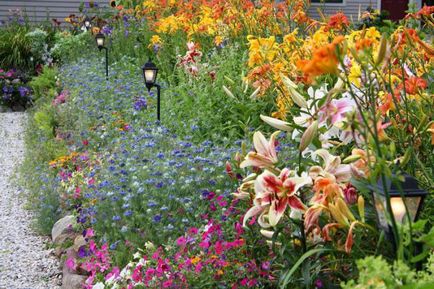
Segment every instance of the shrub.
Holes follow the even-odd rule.
[[[19,110],[23,109],[29,105],[31,101],[31,90],[26,83],[25,76],[13,69],[6,71],[0,68],[0,90],[1,88],[0,106],[5,106],[11,108],[15,110]]]

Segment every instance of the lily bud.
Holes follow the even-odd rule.
[[[304,108],[308,108],[308,105],[305,99],[299,92],[292,88],[289,89],[289,90],[291,98],[295,104],[296,103],[299,107]]]
[[[289,125],[289,123],[278,119],[262,115],[260,115],[260,117],[264,122],[273,127],[280,130],[289,132],[293,130],[292,129]]]
[[[237,99],[231,91],[224,85],[223,84],[223,89],[228,96],[236,100],[237,100]]]
[[[403,167],[407,166],[405,165],[409,162],[411,155],[412,149],[410,146],[405,152],[403,157],[402,158],[400,162],[400,166]]]
[[[301,94],[297,92],[296,87],[297,89],[297,85],[290,80],[290,79],[285,76],[281,74],[281,77],[283,82],[288,90],[290,94],[290,96],[294,103],[298,105],[298,106],[302,108],[306,108],[309,106],[308,105],[305,99]]]
[[[271,239],[273,237],[274,233],[274,231],[265,230],[261,229],[260,232],[264,237]]]
[[[236,152],[235,157],[234,155],[234,160],[239,164],[242,160],[242,158],[239,152]]]
[[[257,95],[260,91],[261,87],[259,87],[250,95],[250,99],[254,100],[254,98],[255,100]]]
[[[425,114],[423,114],[422,118],[418,126],[417,127],[416,131],[418,132],[422,132],[423,130],[423,129],[428,122],[429,120],[427,115]]]
[[[234,179],[235,177],[235,173],[233,172],[231,163],[227,161],[225,166],[226,172],[230,178]]]
[[[339,209],[333,204],[329,204],[329,210],[333,218],[341,225],[345,226],[345,227],[349,226],[349,222],[348,221],[343,215]]]
[[[362,195],[361,194],[358,198],[358,209],[360,217],[363,223],[364,221],[365,223],[365,203],[364,199]]]
[[[386,34],[383,34],[381,38],[379,51],[377,56],[375,64],[378,65],[382,63],[385,58],[387,49],[387,44],[388,46]]]
[[[351,163],[360,159],[361,157],[361,155],[351,155],[349,156],[343,160],[343,163],[346,164]]]
[[[313,140],[317,133],[318,127],[318,121],[316,120],[309,126],[303,134],[301,140],[300,144],[299,149],[301,152],[305,150]]]
[[[257,174],[253,173],[250,174],[245,178],[241,181],[245,182],[243,183],[255,180],[257,176]]]
[[[234,80],[233,80],[230,78],[226,76],[224,76],[225,79],[232,84],[235,84]]]
[[[241,152],[244,157],[246,154],[246,146],[245,142],[242,142],[241,147]]]
[[[337,202],[336,200],[336,205],[337,207],[343,215],[347,218],[352,222],[355,221],[355,217],[354,216],[350,210],[347,205],[343,200],[344,199],[338,198]]]

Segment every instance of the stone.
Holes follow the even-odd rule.
[[[80,273],[73,269],[68,268],[67,264],[66,266],[66,261],[71,258],[75,260],[78,258],[77,254],[74,249],[74,245],[73,247],[68,248],[65,253],[65,261],[63,264],[63,271],[62,269],[63,274],[62,285],[61,289],[82,289],[84,283],[87,278],[86,276],[78,274]]]
[[[73,247],[76,252],[78,252],[79,248],[87,244],[86,240],[85,239],[82,235],[77,235],[79,236],[76,236],[74,240],[74,244]]]
[[[82,289],[84,283],[87,278],[86,276],[80,275],[73,273],[69,272],[68,270],[64,270],[63,275],[62,284],[61,288],[64,289]]]
[[[54,255],[58,258],[60,258],[65,252],[64,248],[63,248],[59,246],[57,247],[56,247],[54,251]]]
[[[69,215],[62,218],[55,223],[52,229],[52,237],[53,243],[60,235],[73,232],[73,225],[76,224],[76,219],[73,215]]]
[[[73,232],[68,232],[70,233],[65,233],[57,236],[53,241],[54,245],[58,246],[62,246],[65,242],[69,240],[73,240],[76,234]]]

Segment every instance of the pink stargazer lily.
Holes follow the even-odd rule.
[[[356,105],[353,99],[347,98],[343,98],[339,99],[333,99],[328,103],[323,106],[320,110],[320,120],[323,121],[329,119],[332,125],[338,124],[345,119],[347,113],[355,110]]]
[[[272,166],[279,161],[277,157],[275,140],[280,131],[277,131],[272,134],[269,141],[267,141],[263,134],[258,131],[254,133],[253,140],[255,151],[252,151],[247,154],[244,161],[240,163],[240,168],[244,168],[250,166],[262,168],[266,168]]]
[[[254,206],[250,209],[248,211],[244,217],[244,225],[249,218],[260,214],[261,215],[257,222],[263,227],[276,226],[283,215],[288,206],[294,210],[305,211],[306,207],[298,197],[296,194],[300,188],[306,185],[311,185],[312,181],[310,177],[304,176],[300,177],[296,176],[291,177],[292,173],[289,169],[286,168],[281,171],[279,177],[267,170],[257,177],[255,184],[255,193]],[[268,216],[268,222],[265,222],[265,216]]]
[[[315,180],[319,176],[324,176],[328,173],[334,175],[338,183],[345,183],[350,181],[351,175],[351,169],[350,165],[346,164],[341,164],[341,159],[339,156],[335,156],[331,154],[325,149],[319,149],[312,154],[315,156],[319,156],[324,162],[322,167],[318,166],[314,166],[310,168],[309,175]]]

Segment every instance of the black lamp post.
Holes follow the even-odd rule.
[[[153,86],[157,88],[157,118],[159,122],[160,120],[160,92],[161,88],[159,84],[156,83],[157,73],[158,75],[158,69],[154,63],[153,63],[150,58],[147,63],[142,67],[145,84],[149,92]]]
[[[97,46],[100,52],[103,49],[105,49],[106,54],[105,55],[106,73],[106,78],[108,81],[108,51],[107,47],[104,46],[105,42],[105,38],[104,34],[100,33],[98,33],[95,37]]]
[[[87,31],[88,30],[91,28],[91,20],[87,15],[84,20],[84,25]]]
[[[418,183],[416,179],[410,175],[404,174],[404,181],[398,185],[389,180],[386,181],[386,187],[389,193],[391,209],[396,223],[404,223],[407,219],[407,211],[412,222],[416,221],[420,212],[425,197],[428,193],[418,187]],[[382,181],[378,185],[377,193],[373,193],[375,208],[377,216],[378,225],[386,234],[390,239],[392,232],[390,222],[386,208],[387,208],[387,204],[386,195],[384,191],[384,187]]]

